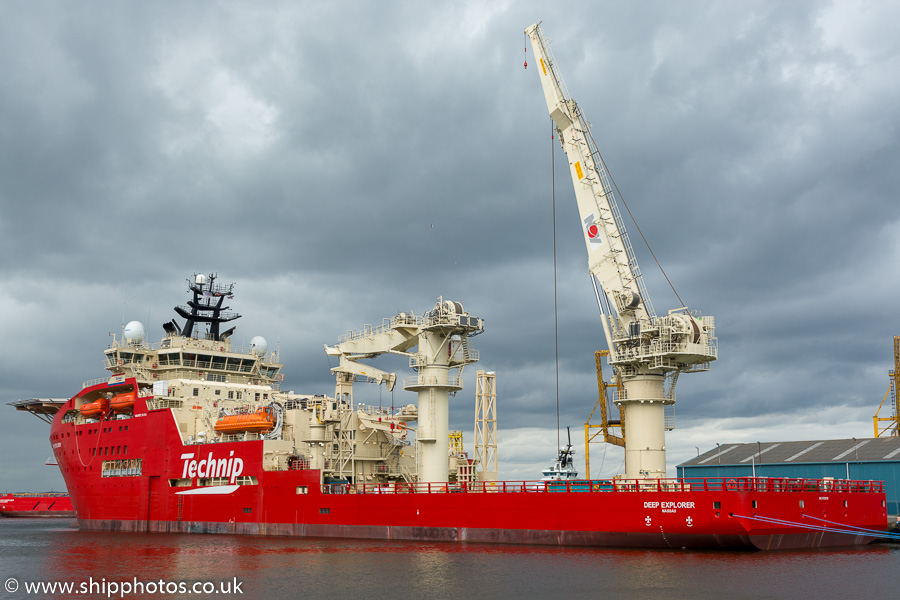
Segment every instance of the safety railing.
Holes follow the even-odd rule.
[[[462,377],[458,375],[447,375],[446,382],[439,380],[438,377],[431,375],[419,375],[407,377],[403,379],[403,385],[404,389],[412,389],[429,387],[444,388],[451,388],[462,389]]]
[[[422,324],[422,319],[411,313],[402,313],[390,318],[384,318],[381,326],[375,326],[367,324],[360,330],[349,330],[346,334],[339,336],[338,343],[356,340],[374,336],[386,333],[398,326],[414,326]]]
[[[183,399],[172,397],[154,397],[146,400],[146,403],[148,410],[155,410],[167,408],[181,408],[183,405]]]
[[[884,493],[884,481],[737,477],[733,478],[638,479],[616,479],[549,481],[510,481],[405,483],[332,483],[323,485],[323,494],[388,494],[481,493],[620,493],[675,492],[693,493],[702,492],[793,492]]]

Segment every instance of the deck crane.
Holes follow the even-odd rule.
[[[385,372],[360,362],[385,354],[405,356],[418,375],[404,379],[403,388],[418,393],[417,469],[419,482],[444,482],[448,481],[449,421],[449,395],[462,389],[462,368],[479,360],[479,352],[470,347],[468,339],[484,330],[484,319],[469,315],[462,303],[438,298],[435,307],[420,318],[411,313],[401,313],[383,322],[382,326],[376,328],[368,326],[362,331],[350,332],[333,346],[325,346],[326,355],[339,358],[339,365],[330,370],[336,375],[336,399],[352,404],[352,383],[360,379],[385,385],[392,391],[397,374]]]
[[[618,208],[609,177],[580,108],[568,95],[539,23],[525,29],[532,42],[537,67],[550,115],[569,163],[588,256],[588,265],[601,314],[601,321],[609,352],[608,361],[623,386],[616,402],[624,423],[626,478],[665,478],[665,406],[675,403],[674,387],[679,373],[709,370],[709,362],[718,358],[713,318],[684,307],[677,308],[660,317],[655,314]]]

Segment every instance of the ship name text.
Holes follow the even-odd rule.
[[[664,509],[691,508],[695,508],[695,502],[649,502],[644,502],[644,508],[660,508]]]

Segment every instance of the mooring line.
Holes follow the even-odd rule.
[[[898,534],[887,531],[876,530],[847,525],[821,518],[814,517],[810,515],[804,515],[804,517],[827,523],[834,525],[837,525],[862,532],[870,533],[885,537],[893,538],[895,539],[900,538],[900,534]]]
[[[850,535],[860,535],[864,533],[892,539],[900,539],[900,534],[895,534],[885,531],[865,530],[861,528],[851,529],[840,529],[829,527],[801,523],[768,517],[764,517],[740,515],[734,514],[733,516],[741,519],[754,520],[772,524],[789,526],[807,530]],[[851,526],[842,526],[843,527],[853,527]]]

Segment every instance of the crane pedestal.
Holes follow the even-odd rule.
[[[449,472],[448,460],[449,446],[449,388],[446,384],[447,370],[443,369],[443,383],[404,386],[409,390],[418,391],[419,428],[416,435],[417,449],[417,468],[420,482],[444,482],[448,480]],[[438,369],[430,370],[429,378],[434,376]],[[440,380],[441,376],[437,373],[436,377]]]
[[[665,397],[664,375],[646,374],[623,378],[624,391],[618,402],[619,410],[625,413],[625,459],[626,479],[648,478],[664,478],[666,474],[666,454],[664,433],[665,405],[675,403]]]

